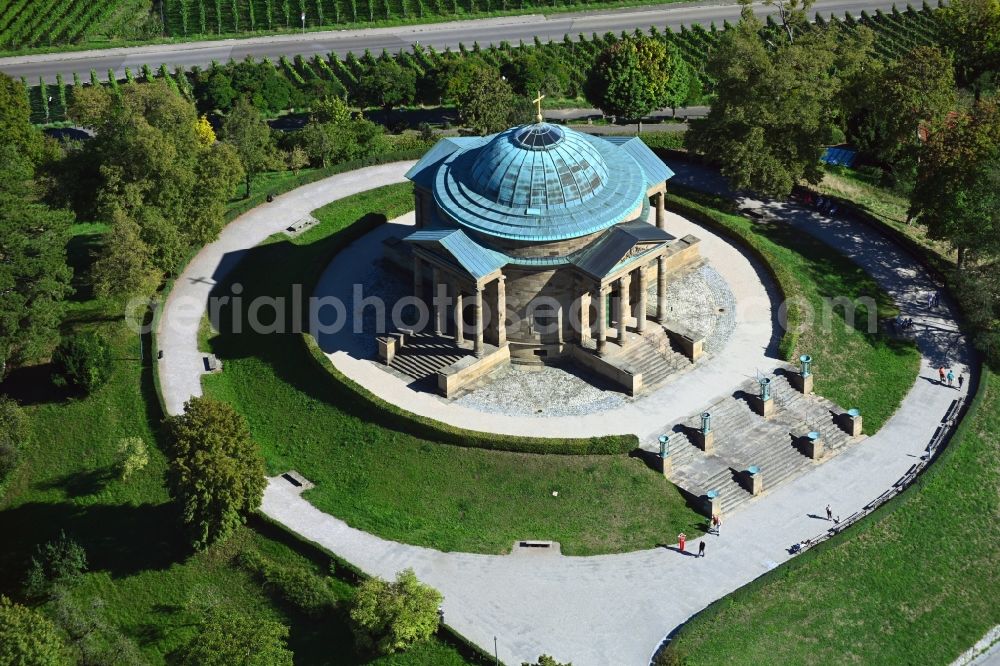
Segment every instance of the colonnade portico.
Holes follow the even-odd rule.
[[[594,289],[583,293],[580,297],[580,344],[584,345],[593,338],[599,355],[608,354],[608,297],[613,293],[617,294],[615,332],[618,344],[623,346],[626,341],[628,322],[634,316],[636,320],[635,333],[642,335],[647,332],[649,310],[648,295],[649,270],[656,270],[657,295],[654,320],[660,325],[667,321],[667,258],[660,254],[641,263],[623,274],[604,280]],[[596,334],[590,320],[590,306],[595,298],[597,302]],[[637,284],[637,297],[634,304],[630,295],[633,282]]]
[[[440,265],[430,253],[415,251],[413,255],[414,297],[423,300],[424,292],[423,280],[425,263],[430,264],[431,270],[432,314],[435,335],[444,336],[447,332],[449,296],[451,300],[454,323],[453,338],[458,347],[466,344],[466,327],[464,314],[466,293],[472,296],[473,323],[472,328],[473,352],[476,357],[481,357],[485,354],[486,328],[484,321],[484,293],[491,284],[495,284],[496,293],[494,299],[491,322],[496,322],[490,342],[501,348],[507,344],[505,313],[506,309],[505,277],[498,271],[477,279],[449,266]]]

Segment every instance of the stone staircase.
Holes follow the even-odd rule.
[[[397,372],[419,381],[435,377],[438,371],[449,366],[464,357],[472,354],[471,348],[465,349],[457,346],[452,337],[437,336],[432,333],[417,333],[409,336],[406,343],[397,353],[389,367]]]
[[[692,363],[672,345],[665,331],[660,327],[650,322],[647,332],[641,336],[616,358],[642,372],[642,385],[644,393],[654,389],[672,376],[690,367]]]
[[[714,450],[707,455],[690,440],[701,428],[700,413],[669,428],[672,469],[670,479],[683,490],[700,498],[710,490],[716,490],[722,498],[723,511],[730,513],[752,497],[737,480],[745,478],[750,465],[758,467],[762,476],[765,492],[793,479],[857,441],[839,427],[835,417],[844,411],[830,401],[816,395],[803,395],[794,389],[783,374],[771,376],[771,389],[776,408],[771,418],[765,419],[751,408],[750,397],[758,392],[757,380],[749,380],[732,395],[715,402],[704,410],[711,413],[711,427],[714,433]],[[810,431],[820,432],[825,452],[821,461],[813,461],[800,450],[798,443]]]

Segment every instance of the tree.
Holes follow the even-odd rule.
[[[376,106],[388,113],[395,107],[413,102],[415,94],[416,75],[412,69],[402,67],[395,59],[387,57],[381,57],[360,77],[359,88],[363,104],[370,106]]]
[[[515,99],[513,91],[509,83],[503,79],[495,68],[484,68],[480,77],[468,82],[459,94],[458,101],[458,110],[463,123],[478,134],[491,134],[507,128],[511,109]]]
[[[23,449],[30,437],[30,429],[28,419],[17,403],[6,396],[0,395],[0,483],[1,485],[16,467]]]
[[[892,169],[897,180],[912,177],[921,145],[919,134],[922,126],[935,125],[955,106],[956,94],[952,63],[935,47],[916,47],[900,59],[877,71],[868,79],[861,108],[855,111],[854,129],[852,133],[858,146]]]
[[[953,0],[936,12],[939,42],[952,52],[954,56],[958,83],[964,87],[972,87],[978,97],[990,77],[995,77],[1000,69],[1000,0]]]
[[[206,115],[202,114],[197,121],[196,130],[199,144],[203,147],[208,147],[212,145],[216,142],[217,138],[214,130]]]
[[[96,135],[66,159],[64,180],[77,185],[72,198],[81,218],[116,221],[122,216],[138,225],[138,236],[148,246],[151,265],[160,273],[174,271],[192,246],[205,243],[206,230],[220,230],[224,219],[224,207],[242,176],[235,152],[216,143],[206,146],[194,106],[160,79],[148,84],[122,87],[118,96],[102,88],[85,88],[75,95],[70,115],[81,125],[92,128]],[[113,253],[123,254],[123,246],[107,245],[101,258]]]
[[[675,115],[676,107],[686,105],[690,96],[693,83],[692,78],[696,83],[697,77],[691,68],[683,59],[676,45],[671,42],[669,46],[669,58],[670,68],[667,74],[667,89],[664,105],[670,108]]]
[[[261,502],[266,482],[262,457],[251,439],[245,419],[226,403],[207,398],[193,398],[185,404],[185,413],[167,419],[166,423],[170,446],[170,460],[167,475],[167,483],[171,496],[181,507],[183,520],[190,531],[194,548],[201,549],[225,538],[245,520],[245,515],[257,509]]]
[[[288,169],[292,170],[293,173],[297,175],[302,168],[308,166],[309,162],[309,156],[305,149],[298,145],[294,145],[285,155],[285,163]]]
[[[120,479],[127,481],[131,476],[145,468],[149,461],[149,455],[148,448],[144,441],[138,437],[128,437],[120,440],[118,448],[118,466]]]
[[[917,175],[916,184],[911,195],[910,214],[926,225],[930,237],[949,241],[958,252],[958,267],[961,271],[967,267],[970,250],[986,256],[1000,254],[1000,139],[1000,104],[996,101],[980,101],[970,111],[951,114],[935,127],[929,128]]]
[[[42,613],[13,602],[5,596],[0,596],[0,664],[42,666],[60,666],[72,662],[69,653],[55,625]]]
[[[380,653],[388,653],[405,649],[417,642],[428,639],[436,630],[439,624],[438,609],[442,600],[441,593],[419,581],[411,568],[398,573],[395,582],[391,583],[377,577],[366,580],[360,585],[354,598],[350,613],[359,644],[366,649],[374,649]]]
[[[799,180],[817,184],[823,176],[819,158],[837,127],[839,111],[835,101],[842,87],[837,72],[854,70],[856,59],[867,57],[870,34],[862,33],[855,38],[837,34],[832,28],[808,30],[791,41],[783,40],[769,47],[758,35],[764,26],[746,7],[742,17],[735,29],[726,32],[710,56],[707,65],[707,75],[717,80],[716,97],[706,118],[693,123],[685,138],[686,146],[720,161],[722,172],[736,189],[752,189],[767,195],[787,195]]]
[[[110,231],[106,234],[103,250],[92,268],[92,281],[95,293],[102,297],[144,295],[149,294],[155,289],[158,278],[152,263],[152,253],[147,243],[142,240],[139,224],[118,209],[113,214]]]
[[[250,197],[253,178],[275,163],[275,149],[271,130],[255,107],[246,98],[241,98],[234,105],[223,124],[223,139],[235,148],[245,176],[246,190],[246,197]]]
[[[215,608],[208,611],[200,624],[198,632],[180,651],[179,665],[184,666],[292,666],[293,654],[286,646],[289,631],[287,627],[279,622],[265,618],[251,617],[227,609]]]
[[[669,54],[663,41],[646,37],[629,36],[611,44],[598,55],[591,70],[585,92],[588,101],[608,116],[638,121],[641,132],[641,119],[655,110],[670,104],[668,75],[674,68],[673,58],[677,53]]]
[[[522,662],[522,666],[572,666],[570,662],[565,663],[557,662],[552,656],[542,654],[535,663]]]
[[[58,327],[62,317],[64,299],[70,292],[71,269],[67,266],[65,250],[71,218],[66,212],[53,210],[40,202],[35,180],[35,160],[40,159],[46,150],[40,133],[29,123],[29,109],[23,85],[0,73],[0,295],[0,380],[12,366],[45,356],[57,340]]]
[[[92,392],[107,382],[112,372],[112,359],[110,347],[101,335],[92,331],[83,331],[69,336],[63,339],[52,354],[52,366],[53,382],[58,386],[67,386],[79,389],[86,393]]]
[[[31,560],[31,564],[27,573],[24,587],[27,594],[33,597],[40,597],[50,592],[54,585],[73,580],[83,574],[87,569],[87,555],[82,545],[61,531],[58,538],[36,547],[36,552]]]

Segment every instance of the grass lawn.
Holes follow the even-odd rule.
[[[198,605],[215,600],[256,616],[275,617],[291,627],[290,646],[301,664],[369,663],[353,653],[351,633],[337,610],[318,618],[307,617],[264,589],[262,583],[234,562],[238,553],[256,552],[285,567],[304,569],[326,580],[337,599],[348,599],[353,587],[329,575],[329,558],[295,542],[276,529],[255,520],[224,545],[193,556],[184,545],[164,487],[165,458],[160,451],[159,424],[162,417],[152,383],[148,336],[143,361],[139,359],[139,337],[124,326],[116,306],[91,299],[89,287],[81,280],[66,317],[65,328],[96,328],[109,337],[116,361],[112,379],[88,398],[71,398],[52,389],[45,364],[16,370],[0,388],[26,404],[35,437],[19,468],[0,494],[0,533],[5,535],[0,553],[0,592],[16,598],[35,545],[56,538],[61,530],[85,546],[90,570],[70,587],[70,600],[98,626],[98,642],[113,643],[120,635],[135,642],[144,657],[156,665],[193,636]],[[113,469],[118,440],[127,436],[139,436],[152,447],[150,464],[128,482],[119,481]],[[465,659],[451,646],[436,639],[405,654],[373,663],[465,665]],[[69,247],[69,261],[78,269],[86,269],[89,252],[99,241],[103,225],[76,225]],[[54,602],[43,602],[43,609],[55,614]]]
[[[355,526],[391,539],[448,550],[494,553],[507,552],[515,540],[529,538],[560,540],[565,553],[586,554],[649,548],[681,530],[697,534],[703,519],[687,506],[677,490],[638,459],[623,456],[575,456],[518,454],[465,448],[422,440],[371,422],[368,401],[360,399],[314,362],[299,335],[223,334],[211,339],[212,350],[223,359],[225,372],[204,378],[205,393],[230,401],[248,418],[255,439],[262,444],[271,474],[294,468],[318,485],[306,495],[315,505]],[[412,208],[412,187],[403,183],[363,193],[332,204],[314,213],[321,223],[293,241],[279,235],[247,255],[230,279],[242,283],[245,304],[254,294],[289,294],[291,283],[303,283],[306,295],[350,225],[370,225],[400,215]]]
[[[693,209],[743,239],[763,256],[774,269],[779,283],[787,298],[797,300],[806,313],[787,353],[787,358],[796,359],[803,353],[814,358],[815,391],[845,408],[858,407],[864,416],[864,430],[869,434],[878,430],[894,412],[915,381],[919,368],[919,352],[912,343],[897,341],[880,334],[867,332],[868,312],[862,305],[855,314],[855,327],[848,326],[840,307],[824,318],[824,297],[872,298],[877,305],[879,319],[894,316],[898,312],[889,296],[859,267],[821,242],[784,225],[758,225],[742,216],[730,213],[731,204],[725,200],[686,192],[685,196],[667,195],[675,207]]]
[[[775,663],[780,664],[859,663],[876,664],[948,664],[1000,620],[1000,450],[1000,376],[985,376],[985,397],[940,458],[906,494],[840,538],[797,559],[725,599],[684,627],[672,647],[689,664]]]

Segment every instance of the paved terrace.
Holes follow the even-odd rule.
[[[764,203],[779,219],[830,244],[864,267],[896,300],[904,315],[915,319],[915,335],[923,357],[919,377],[898,411],[881,431],[822,466],[770,492],[726,520],[720,536],[707,536],[707,558],[699,559],[653,543],[648,550],[618,555],[574,557],[535,553],[504,556],[446,553],[387,541],[355,529],[311,506],[282,478],[270,479],[262,509],[267,515],[369,573],[389,577],[404,567],[413,567],[420,578],[443,591],[445,620],[465,637],[489,650],[496,635],[501,659],[510,664],[533,660],[543,652],[580,666],[609,664],[646,664],[666,634],[713,601],[788,560],[787,546],[823,531],[829,523],[812,517],[830,503],[840,516],[851,515],[882,494],[912,468],[961,392],[937,385],[936,368],[945,364],[968,374],[973,351],[956,326],[953,305],[946,300],[938,310],[926,309],[926,294],[937,286],[912,257],[867,226],[776,203]],[[202,312],[180,313],[173,307],[182,295],[207,296],[211,281],[219,279],[248,248],[324,203],[366,188],[397,181],[408,165],[386,165],[335,177],[297,190],[231,223],[217,242],[205,248],[180,277],[165,307],[160,328],[161,386],[169,412],[174,413],[188,396],[200,393],[201,356],[196,349],[196,326],[186,335],[164,333],[168,321],[181,314],[198,322]],[[718,189],[710,173],[677,165],[679,179],[706,189]],[[664,542],[673,543],[675,535],[664,535]]]

